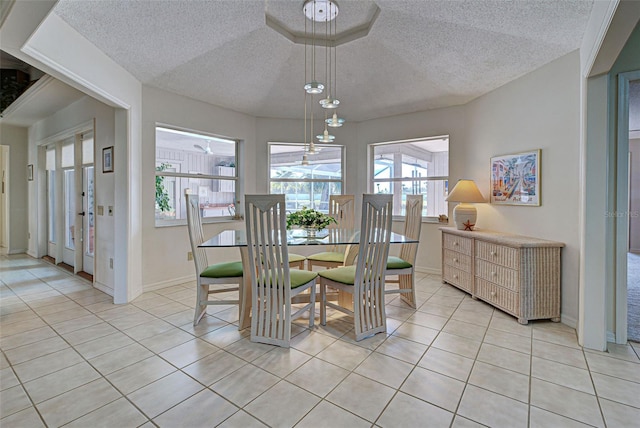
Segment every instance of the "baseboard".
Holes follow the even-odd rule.
[[[607,343],[616,343],[616,339],[615,334],[611,331],[607,331],[606,335],[607,339]]]
[[[640,254],[640,249],[632,248],[628,250],[630,251],[628,252],[635,254]]]
[[[192,275],[188,275],[190,276],[186,276],[169,280],[143,285],[143,292],[153,291],[156,290],[172,286],[183,284],[189,282],[195,281],[195,277]]]
[[[113,297],[114,293],[114,290],[106,285],[98,282],[94,282],[93,287]]]
[[[435,275],[441,276],[443,274],[442,273],[441,269],[430,268],[424,267],[420,267],[416,266],[415,271],[419,273],[421,273]]]
[[[36,258],[31,254],[30,254],[28,250],[25,248],[21,249],[15,249],[7,250],[7,255],[24,254],[26,254],[30,256]]]
[[[578,326],[577,319],[574,319],[576,318],[561,313],[561,323],[566,325],[577,330],[577,324]]]

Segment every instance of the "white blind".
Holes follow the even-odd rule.
[[[85,165],[94,163],[94,155],[93,132],[88,132],[83,134],[82,151],[82,164]]]
[[[46,150],[46,170],[55,170],[55,149],[56,148],[52,147]]]
[[[62,153],[61,164],[62,168],[70,167],[74,167],[74,137],[65,141],[62,146]]]

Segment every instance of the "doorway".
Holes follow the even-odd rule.
[[[640,340],[636,335],[640,336],[640,330],[636,331],[636,321],[640,305],[636,305],[636,292],[640,293],[640,285],[635,277],[634,260],[631,250],[635,244],[635,238],[637,221],[636,217],[640,217],[640,211],[634,211],[635,205],[634,195],[638,185],[635,179],[634,160],[638,156],[634,156],[633,136],[635,135],[634,128],[640,125],[636,122],[640,109],[638,105],[637,87],[640,83],[640,70],[618,74],[617,115],[616,163],[615,194],[615,289],[615,343],[623,344],[630,340]]]
[[[628,225],[629,229],[628,238],[627,269],[627,339],[633,341],[640,342],[640,79],[629,81],[629,109],[628,113],[629,133],[629,208]]]
[[[94,143],[93,130],[86,130],[45,146],[46,158],[45,167],[47,202],[47,253],[45,257],[50,261],[93,282],[94,260]]]

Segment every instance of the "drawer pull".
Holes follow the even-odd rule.
[[[491,291],[490,295],[492,296],[490,297],[496,297],[496,293],[497,294],[495,291]]]
[[[491,272],[491,275],[495,277],[497,274],[496,272]]]
[[[491,251],[490,254],[491,256],[495,256],[498,254],[494,251]]]
[[[458,244],[457,240],[456,242],[455,240],[453,243],[454,246],[457,246]]]
[[[457,258],[453,258],[454,263],[455,262],[458,262],[458,259]]]
[[[458,277],[457,273],[456,275],[455,273],[453,276],[454,279],[457,279]]]

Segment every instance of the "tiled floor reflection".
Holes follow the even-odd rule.
[[[5,427],[71,426],[78,427],[329,427],[461,427],[474,426],[513,427],[619,427],[640,426],[640,345],[611,345],[608,353],[585,350],[578,346],[573,328],[541,320],[522,327],[515,319],[441,282],[437,276],[418,275],[418,310],[411,309],[392,295],[387,300],[388,332],[355,343],[350,317],[333,312],[327,325],[308,330],[304,318],[295,322],[290,350],[250,342],[247,331],[237,331],[237,307],[214,307],[198,326],[191,326],[196,285],[190,283],[146,293],[128,305],[112,305],[111,297],[92,288],[87,282],[47,263],[22,255],[0,257],[0,426]]]

